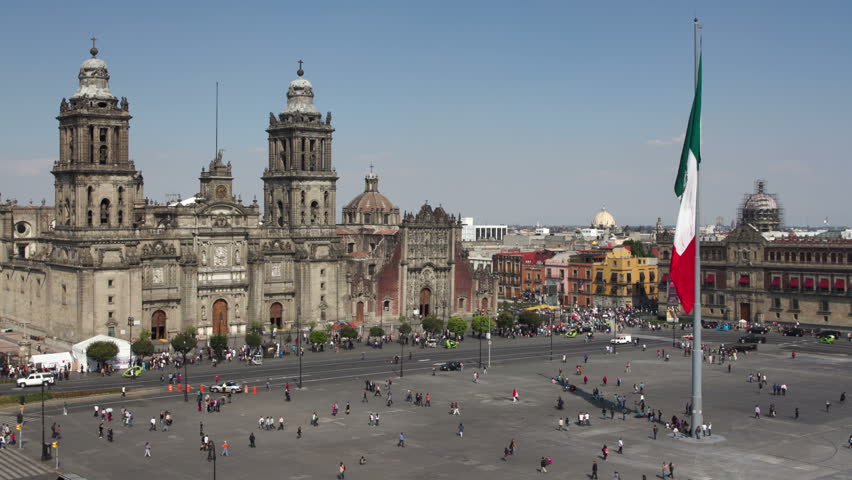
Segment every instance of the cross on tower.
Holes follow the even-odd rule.
[[[299,69],[301,70],[302,69],[303,61],[301,60],[298,61],[299,65]]]
[[[370,171],[371,175],[373,173],[373,169],[374,167],[372,163],[370,165]]]

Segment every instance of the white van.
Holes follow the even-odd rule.
[[[632,343],[632,336],[630,335],[619,334],[614,338],[610,340],[611,345],[612,344],[628,344]]]
[[[32,373],[25,378],[21,378],[17,379],[16,383],[18,387],[23,388],[30,386],[39,386],[43,384],[54,384],[55,380],[54,376],[50,373]]]

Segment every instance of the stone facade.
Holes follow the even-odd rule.
[[[769,240],[755,227],[749,224],[740,224],[722,241],[701,240],[701,260],[702,288],[701,297],[703,318],[735,321],[800,323],[824,326],[852,326],[852,291],[849,287],[852,276],[852,242],[826,233],[816,237],[796,238],[794,234],[775,240]],[[659,291],[659,307],[661,316],[667,307],[666,288],[668,282],[673,236],[669,231],[658,236],[661,280]]]
[[[399,316],[417,306],[415,289],[432,288],[449,304],[446,312],[472,313],[471,305],[458,305],[459,298],[476,300],[493,311],[497,304],[489,297],[496,288],[469,269],[458,246],[460,231],[456,221],[439,209],[408,218],[399,225],[399,210],[377,218],[392,223],[373,235],[361,231],[340,233],[336,224],[336,172],[333,166],[331,113],[322,118],[314,106],[313,88],[299,68],[297,79],[290,83],[283,113],[269,115],[269,160],[263,172],[263,204],[245,204],[233,193],[231,168],[220,152],[199,175],[199,192],[194,198],[160,205],[145,199],[143,177],[129,158],[129,102],[111,95],[108,69],[94,47],[79,71],[79,91],[59,104],[59,159],[54,163],[55,206],[21,206],[8,201],[0,206],[0,320],[9,325],[26,325],[31,331],[73,343],[100,333],[126,338],[147,329],[156,338],[166,338],[189,326],[203,336],[218,333],[240,335],[254,321],[288,330],[298,318],[304,323],[345,321],[357,316],[358,301],[368,300],[369,307],[361,317],[370,322],[380,310],[376,298],[388,298]],[[359,242],[358,252],[369,249],[382,265],[370,267],[363,257],[346,254],[351,238]]]

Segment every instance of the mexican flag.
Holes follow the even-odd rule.
[[[685,137],[681,158],[675,185],[675,192],[681,202],[675,231],[670,274],[685,313],[692,312],[695,302],[696,239],[696,213],[698,189],[698,170],[701,159],[700,152],[700,131],[702,76],[701,60],[699,60],[698,79]]]

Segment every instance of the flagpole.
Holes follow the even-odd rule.
[[[695,272],[694,276],[695,298],[693,325],[692,377],[691,427],[693,430],[703,424],[702,385],[703,352],[702,347],[702,311],[700,246],[699,181],[700,175],[697,169],[696,174],[695,225]],[[696,92],[698,87],[699,75],[700,48],[699,31],[701,27],[696,16],[694,20],[694,62],[695,86]]]

